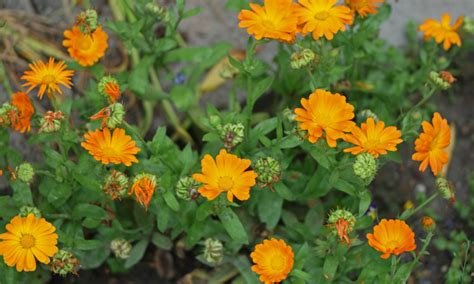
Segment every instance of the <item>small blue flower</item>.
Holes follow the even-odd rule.
[[[180,85],[185,83],[186,79],[186,75],[184,73],[180,72],[174,77],[174,79],[173,80],[176,85]]]

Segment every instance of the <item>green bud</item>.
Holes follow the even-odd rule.
[[[22,182],[29,183],[31,182],[34,176],[34,169],[32,165],[28,163],[24,163],[20,165],[16,168],[16,170],[18,179],[22,181]]]
[[[112,170],[110,174],[105,178],[105,181],[103,187],[104,192],[110,196],[111,196],[112,200],[119,199],[119,200],[123,197],[127,196],[127,191],[128,187],[129,179],[125,174],[121,172],[116,170]]]
[[[349,223],[352,229],[355,226],[356,220],[355,216],[350,212],[344,209],[337,209],[335,210],[334,210],[329,214],[328,221],[329,224],[333,224],[337,222],[338,220],[343,219],[349,222]]]
[[[185,177],[181,177],[177,184],[175,188],[177,197],[187,201],[194,199],[199,195],[197,190],[199,186],[199,183],[195,181],[192,177],[187,176]]]
[[[292,122],[293,122],[296,116],[296,115],[291,109],[287,108],[286,107],[283,111],[283,116],[287,121]]]
[[[11,125],[12,115],[13,113],[13,116],[17,116],[18,115],[18,111],[16,107],[8,103],[4,103],[0,109],[0,126],[3,126],[7,127]]]
[[[40,218],[42,217],[41,211],[37,208],[32,206],[24,206],[20,208],[20,213],[18,214],[22,217],[26,217],[30,214],[33,214],[35,217]]]
[[[61,127],[62,122],[65,118],[64,114],[60,111],[52,112],[54,111],[48,111],[45,115],[40,118],[39,122],[41,126],[39,130],[40,134],[41,132],[50,133],[58,131]]]
[[[239,74],[239,69],[234,66],[228,62],[223,66],[223,67],[219,74],[222,78],[227,79],[231,79],[235,77],[235,76]]]
[[[443,198],[449,200],[453,200],[455,197],[455,195],[453,187],[449,181],[442,177],[438,177],[436,180],[436,187],[437,189],[441,194]]]
[[[353,170],[355,174],[356,175],[362,179],[366,184],[370,184],[375,176],[377,171],[377,164],[376,160],[371,154],[367,153],[362,153],[358,155],[357,154],[355,161],[353,165]]]
[[[108,99],[109,99],[109,95],[106,92],[106,86],[108,83],[112,83],[118,85],[118,82],[114,77],[110,76],[106,76],[102,77],[98,84],[98,92],[103,96]]]
[[[267,157],[258,159],[254,165],[254,169],[257,175],[257,180],[260,184],[265,185],[270,185],[275,183],[280,180],[281,172],[281,166],[279,162],[271,157]]]
[[[109,106],[110,115],[108,119],[107,120],[106,124],[108,128],[113,129],[120,125],[123,121],[123,118],[125,114],[125,111],[124,106],[120,103],[115,103]]]
[[[154,3],[150,2],[145,5],[145,11],[150,14],[155,16],[159,18],[158,19],[164,22],[168,22],[170,19],[169,13],[167,9]]]
[[[209,117],[209,122],[212,127],[218,129],[220,126],[221,128],[221,119],[220,117],[216,115],[213,115]]]
[[[240,123],[234,124],[229,123],[222,126],[218,127],[218,131],[220,136],[224,143],[224,147],[229,151],[236,146],[242,142],[243,142],[244,138],[244,133],[245,129],[244,125]]]
[[[204,242],[204,246],[203,257],[206,262],[214,266],[218,265],[222,262],[224,255],[224,247],[221,241],[211,238],[207,238]]]
[[[436,223],[432,218],[428,216],[424,216],[422,219],[422,225],[423,229],[427,232],[432,232],[434,231],[436,227]]]
[[[60,275],[64,277],[68,274],[70,273],[77,276],[78,274],[77,272],[80,266],[80,264],[78,260],[71,252],[64,250],[59,250],[53,257],[50,266],[53,273]]]
[[[76,20],[76,24],[78,27],[81,33],[86,34],[90,34],[94,32],[98,27],[99,26],[98,21],[98,17],[97,12],[93,9],[88,9],[86,10],[81,12],[78,16]]]
[[[351,242],[349,237],[349,233],[353,230],[356,223],[356,219],[352,213],[346,210],[342,209],[336,209],[330,213],[328,220],[328,226],[330,227],[333,234],[338,235],[341,241],[345,241],[348,246]]]
[[[123,239],[114,239],[111,243],[110,247],[112,251],[116,257],[122,259],[127,259],[130,255],[130,251],[131,253],[132,246],[127,240]]]
[[[429,77],[429,81],[436,87],[442,90],[448,90],[451,85],[451,84],[443,79],[440,75],[440,74],[434,71],[431,71]]]
[[[300,69],[309,65],[315,61],[316,56],[314,52],[310,49],[302,49],[304,50],[298,52],[294,52],[291,56],[291,60],[290,64],[291,68],[296,69]]]
[[[474,35],[474,19],[469,17],[465,17],[463,21],[463,24],[462,28],[465,32],[469,34]]]
[[[366,121],[368,117],[369,118],[373,118],[375,122],[379,121],[379,120],[378,116],[371,110],[369,109],[365,109],[359,112],[359,117],[361,121]]]

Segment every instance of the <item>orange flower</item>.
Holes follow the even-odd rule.
[[[429,164],[434,175],[437,176],[449,159],[448,153],[443,150],[448,147],[450,143],[450,129],[447,120],[442,118],[438,112],[433,114],[432,125],[427,121],[422,122],[423,133],[415,140],[415,152],[412,156],[413,161],[421,161],[419,169],[420,171],[424,172]]]
[[[104,164],[110,164],[108,163],[118,164],[122,163],[127,166],[131,166],[132,163],[139,163],[135,156],[140,150],[130,136],[126,135],[124,129],[115,128],[112,135],[108,128],[104,128],[103,130],[96,129],[95,131],[90,131],[84,135],[85,141],[81,143],[81,146],[89,152],[96,160],[101,162]]]
[[[257,244],[254,251],[250,255],[255,264],[250,268],[261,277],[258,278],[263,282],[267,284],[280,282],[286,279],[293,267],[294,261],[294,254],[291,247],[282,240],[278,240],[273,238],[269,240],[264,240],[263,243]]]
[[[109,36],[104,32],[100,26],[90,35],[85,34],[81,33],[81,32],[77,26],[74,26],[72,30],[68,30],[64,31],[65,40],[63,40],[63,46],[67,48],[70,55],[73,58],[82,66],[91,66],[95,64],[100,58],[104,56],[105,52],[108,47],[107,41]]]
[[[368,233],[367,237],[369,245],[378,251],[382,252],[381,258],[386,259],[392,254],[399,255],[402,253],[412,251],[416,249],[416,246],[414,237],[415,235],[411,228],[402,220],[390,220],[382,219],[380,223],[374,227],[374,234]]]
[[[17,131],[23,133],[27,131],[30,131],[31,127],[30,122],[32,117],[34,113],[34,108],[29,98],[26,93],[22,92],[17,92],[12,95],[12,99],[11,104],[17,108],[18,112],[17,116],[12,121],[12,128]]]
[[[461,25],[463,21],[463,16],[459,17],[453,26],[450,25],[451,19],[450,14],[444,13],[441,18],[441,21],[439,22],[435,19],[427,19],[424,23],[419,26],[419,30],[424,31],[424,39],[427,40],[434,38],[439,45],[442,41],[444,50],[449,50],[452,44],[454,44],[460,47],[461,45],[461,39],[457,31]]]
[[[25,71],[21,79],[27,81],[27,83],[23,84],[23,87],[29,87],[26,93],[28,93],[35,88],[39,86],[38,96],[41,100],[44,94],[47,90],[48,97],[51,97],[52,93],[55,92],[62,94],[62,92],[58,85],[60,84],[70,89],[72,85],[71,78],[75,72],[71,70],[65,70],[68,66],[62,61],[55,63],[54,58],[50,57],[48,64],[46,64],[40,60],[28,65],[31,70]]]
[[[219,195],[224,192],[226,192],[228,201],[233,202],[234,195],[239,200],[248,200],[250,196],[250,187],[255,185],[257,176],[254,171],[245,171],[250,166],[251,161],[247,159],[241,159],[232,154],[228,154],[226,150],[221,150],[217,156],[215,161],[209,154],[205,155],[201,162],[202,173],[193,174],[193,179],[204,184],[198,190],[198,192],[209,200],[214,200]]]
[[[339,31],[346,31],[346,25],[352,24],[353,19],[353,15],[349,7],[342,5],[336,5],[339,0],[299,0],[299,5],[295,9],[295,14],[298,18],[298,23],[302,28],[301,32],[304,35],[311,32],[314,39],[318,39],[324,36],[329,40],[332,40],[334,35]]]
[[[263,38],[267,38],[279,40],[287,42],[291,42],[295,40],[297,29],[297,20],[293,13],[293,5],[292,0],[264,0],[264,7],[254,3],[249,3],[252,10],[243,10],[238,14],[239,24],[239,28],[247,28],[248,34],[255,36],[255,39],[259,40]]]
[[[134,195],[138,203],[142,205],[147,209],[156,188],[156,177],[152,175],[148,174],[140,174],[134,178],[133,183],[128,193],[130,195]]]
[[[377,8],[379,8],[378,4],[384,2],[384,0],[345,0],[346,4],[352,9],[354,13],[356,12],[363,18],[367,16],[369,14],[376,14],[377,12]]]
[[[349,152],[355,155],[366,152],[377,158],[380,154],[384,155],[387,154],[387,151],[397,151],[396,145],[404,142],[400,138],[402,133],[393,126],[385,127],[385,123],[379,120],[376,124],[373,118],[369,117],[365,123],[362,123],[361,127],[354,126],[351,134],[347,134],[344,138],[344,140],[357,146],[345,149],[344,152]]]
[[[345,134],[344,132],[349,132],[355,125],[354,121],[350,121],[354,118],[354,107],[350,104],[346,102],[346,98],[338,93],[334,94],[321,89],[318,89],[309,96],[309,99],[303,98],[301,100],[301,104],[304,108],[296,108],[295,112],[296,115],[295,120],[299,122],[299,126],[302,130],[306,130],[309,135],[308,140],[312,143],[316,143],[321,137],[325,136],[327,142],[330,147],[336,147],[337,143],[336,140],[343,138]]]
[[[111,102],[115,102],[120,96],[120,90],[118,84],[114,82],[109,82],[105,84],[105,87],[104,91],[105,93],[109,98]]]

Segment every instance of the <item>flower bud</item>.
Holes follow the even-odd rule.
[[[446,90],[450,88],[450,86],[454,83],[455,79],[449,72],[445,71],[438,73],[434,71],[431,71],[429,77],[430,82],[436,87],[442,90]]]
[[[197,190],[199,186],[199,183],[195,181],[192,177],[186,176],[185,177],[181,177],[176,186],[175,189],[177,197],[187,201],[196,199],[199,195],[199,194]]]
[[[59,250],[53,257],[50,266],[53,273],[60,275],[64,277],[68,274],[70,273],[77,276],[78,274],[77,272],[80,266],[80,264],[78,260],[72,253],[65,250]]]
[[[442,177],[438,177],[436,180],[436,187],[437,189],[441,194],[443,198],[448,200],[452,200],[456,197],[455,196],[454,190],[452,185],[449,181]]]
[[[314,52],[310,49],[303,49],[303,50],[296,52],[294,52],[291,56],[291,60],[290,64],[291,68],[296,69],[300,69],[309,65],[312,63],[315,63],[315,59],[319,60]]]
[[[355,161],[353,165],[353,170],[355,174],[356,175],[362,179],[366,184],[370,184],[371,180],[372,181],[376,174],[377,170],[377,164],[375,159],[371,154],[367,153],[362,153],[358,155],[357,154]]]
[[[457,80],[449,71],[440,71],[439,74],[440,77],[446,82],[451,85]]]
[[[13,120],[18,119],[18,109],[14,106],[8,103],[4,103],[0,109],[0,126],[9,127],[11,124]]]
[[[465,32],[470,34],[473,35],[474,35],[474,19],[469,17],[465,17],[463,22],[463,26],[462,27]]]
[[[155,3],[150,2],[145,5],[145,11],[150,14],[155,16],[159,18],[158,19],[164,22],[168,22],[170,19],[169,13],[167,9],[164,7],[160,6]]]
[[[117,80],[111,76],[103,76],[99,82],[98,87],[98,92],[103,96],[108,99],[109,103],[115,103],[121,95],[119,86]]]
[[[282,113],[283,113],[283,117],[288,121],[290,122],[294,122],[294,120],[296,116],[296,114],[291,109],[287,108],[285,108]]]
[[[95,120],[102,119],[101,127],[106,127],[112,129],[116,128],[118,126],[123,122],[123,118],[125,114],[125,111],[123,105],[119,103],[115,103],[113,104],[108,106],[102,109],[97,113],[89,118],[92,120]]]
[[[332,230],[333,233],[338,235],[340,240],[345,242],[348,245],[350,245],[350,240],[348,235],[353,229],[356,223],[356,219],[352,213],[346,210],[342,209],[336,209],[330,213],[328,220],[328,225]]]
[[[63,112],[59,111],[54,112],[49,110],[46,114],[41,117],[39,122],[41,126],[40,125],[39,133],[45,132],[46,133],[50,133],[58,131],[61,127],[61,124],[65,117]]]
[[[127,240],[123,239],[114,239],[111,243],[110,247],[112,251],[116,257],[122,259],[127,259],[130,255],[130,251],[131,253],[132,246]]]
[[[219,129],[221,126],[221,118],[219,116],[215,115],[211,115],[209,118],[209,122],[211,126],[217,129]]]
[[[30,183],[32,180],[34,176],[34,169],[32,165],[28,163],[23,163],[16,168],[17,178],[23,182],[28,183]]]
[[[206,262],[214,266],[218,265],[222,262],[224,255],[224,248],[222,242],[216,239],[211,238],[207,238],[204,242],[204,246],[203,257]]]
[[[430,217],[428,216],[424,216],[422,219],[422,225],[423,229],[427,232],[432,232],[436,228],[436,224],[434,220]]]
[[[260,158],[255,164],[254,169],[257,175],[257,181],[264,186],[273,184],[279,181],[281,174],[281,166],[279,162],[271,157],[266,157],[264,158]]]
[[[229,62],[225,63],[219,73],[220,76],[225,79],[231,79],[235,77],[235,76],[239,74],[239,69],[234,66]]]
[[[103,187],[104,192],[108,195],[111,196],[112,200],[119,199],[119,200],[123,197],[127,195],[127,194],[129,179],[125,174],[121,172],[116,170],[112,170],[108,176],[105,179]]]
[[[84,11],[83,11],[77,16],[75,24],[79,29],[81,33],[89,35],[93,33],[98,27],[99,26],[98,21],[98,17],[97,12],[93,9],[88,9]]]
[[[218,127],[218,131],[220,136],[224,143],[224,147],[229,151],[236,146],[241,143],[244,139],[244,133],[245,129],[244,125],[240,123],[234,124],[229,123],[222,126]]]
[[[369,109],[365,109],[361,111],[360,111],[358,115],[358,116],[361,121],[365,121],[369,118],[373,118],[375,122],[379,121],[379,120],[378,116],[371,110]]]
[[[42,217],[41,211],[37,208],[33,206],[24,206],[20,208],[20,213],[18,214],[22,217],[26,217],[30,214],[33,214],[35,217],[40,218]]]

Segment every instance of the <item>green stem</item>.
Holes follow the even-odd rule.
[[[439,194],[438,190],[437,192],[436,190],[431,196],[413,210],[405,211],[400,218],[402,220],[406,220],[417,212],[424,208],[424,207],[430,203],[435,199],[436,199]]]
[[[146,151],[148,152],[149,150],[147,143],[139,132],[132,126],[128,123],[128,122],[124,121],[122,122],[126,129],[132,133],[135,136],[139,139],[144,146]]]
[[[396,122],[398,122],[404,118],[405,117],[409,115],[415,110],[420,107],[428,101],[436,91],[437,89],[433,87],[427,92],[427,94],[423,96],[423,97],[417,104],[412,107],[403,115],[401,114],[398,118]]]
[[[396,255],[392,255],[391,258],[391,270],[390,283],[393,283],[394,278],[395,278],[397,267],[398,260]]]

